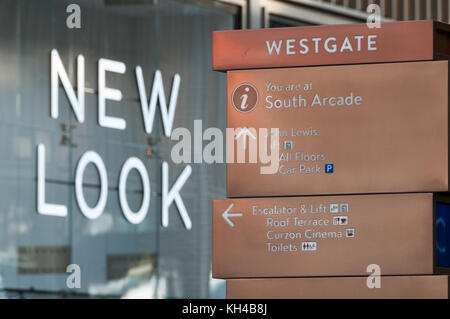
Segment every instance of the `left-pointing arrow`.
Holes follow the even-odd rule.
[[[225,221],[232,227],[234,227],[235,226],[233,222],[230,219],[230,217],[240,217],[244,214],[240,213],[230,213],[230,210],[234,207],[234,203],[230,203],[232,204],[223,212],[222,216]]]

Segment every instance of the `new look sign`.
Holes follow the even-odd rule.
[[[105,208],[108,197],[108,171],[102,158],[95,150],[86,150],[79,159],[74,171],[75,199],[81,212],[87,219],[95,219],[101,216]],[[141,159],[132,156],[124,161],[119,172],[118,189],[118,198],[122,212],[127,221],[133,224],[138,224],[142,222],[148,213],[151,199],[151,186],[148,173],[144,164]],[[146,91],[143,72],[141,66],[136,66],[135,73],[144,127],[144,134],[152,134],[157,105],[159,105],[165,137],[170,137],[172,131],[181,79],[179,74],[174,75],[169,101],[166,97],[161,72],[157,69],[154,75],[152,88],[149,97]],[[77,81],[75,89],[71,82],[57,50],[53,48],[51,52],[50,67],[50,117],[56,120],[59,116],[59,97],[58,90],[61,83],[67,97],[74,116],[77,122],[81,123],[85,122],[85,60],[82,54],[77,56]],[[124,74],[127,68],[124,62],[100,58],[98,62],[98,123],[100,127],[118,130],[125,130],[127,126],[126,120],[122,118],[108,115],[107,101],[122,101],[122,93],[119,88],[106,87],[106,78],[108,73]],[[169,181],[169,167],[167,162],[163,161],[162,166],[162,189],[161,218],[163,227],[169,226],[169,208],[174,202],[186,229],[192,229],[192,222],[183,202],[180,192],[192,172],[191,166],[187,165],[170,188]],[[37,210],[38,214],[62,217],[67,216],[68,212],[67,206],[62,203],[51,203],[46,200],[46,144],[37,144]],[[90,164],[94,165],[98,173],[100,182],[100,194],[94,206],[88,204],[83,193],[83,177],[86,167]],[[132,210],[128,202],[126,192],[126,184],[129,174],[132,170],[136,170],[140,177],[142,184],[142,199],[138,210]]]

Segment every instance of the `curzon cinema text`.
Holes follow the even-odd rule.
[[[101,156],[93,150],[88,150],[80,158],[75,169],[75,198],[82,214],[89,219],[96,219],[102,214],[106,205],[108,194],[108,179],[107,170]],[[119,176],[118,199],[124,217],[132,224],[140,224],[146,216],[150,205],[151,193],[149,177],[143,161],[136,157],[129,157],[122,165]],[[145,133],[151,135],[157,104],[159,104],[165,137],[170,137],[172,129],[181,79],[176,73],[173,79],[169,103],[167,106],[161,72],[157,70],[154,76],[152,89],[149,100],[145,88],[142,68],[137,66],[135,71],[144,125]],[[76,93],[70,81],[57,50],[53,49],[51,53],[50,78],[51,94],[50,105],[51,117],[56,120],[59,115],[59,104],[58,89],[60,81],[68,98],[75,117],[79,123],[83,123],[85,119],[85,65],[83,55],[77,55],[77,74]],[[98,124],[102,127],[123,130],[127,127],[124,119],[107,115],[106,100],[122,101],[122,93],[118,89],[106,87],[106,72],[112,72],[122,74],[126,72],[126,66],[123,62],[100,58],[98,62]],[[174,202],[186,229],[192,229],[192,223],[180,194],[182,188],[192,172],[191,166],[187,165],[177,179],[171,188],[169,186],[167,162],[162,162],[162,203],[161,207],[162,221],[162,226],[167,227],[169,223],[169,208]],[[37,144],[37,210],[39,214],[64,217],[68,213],[66,205],[46,202],[45,179],[45,144]],[[83,175],[88,164],[95,165],[100,179],[100,194],[96,204],[93,208],[87,204],[83,192]],[[129,206],[126,194],[126,182],[129,174],[132,169],[137,171],[142,181],[143,193],[141,204],[137,211],[133,211]]]

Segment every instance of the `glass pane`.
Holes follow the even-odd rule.
[[[161,71],[166,99],[169,103],[173,76],[179,73],[181,82],[173,128],[185,127],[194,132],[194,120],[202,119],[202,128],[217,127],[224,130],[226,125],[226,74],[212,71],[212,30],[233,29],[235,22],[232,13],[181,1],[168,0],[140,5],[114,5],[102,0],[77,0],[81,7],[81,29],[66,28],[66,7],[73,2],[69,0],[0,0],[0,142],[0,291],[5,297],[90,297],[206,298],[210,296],[211,230],[211,199],[225,197],[225,165],[192,164],[192,173],[180,192],[192,223],[192,230],[186,229],[174,202],[169,209],[169,224],[167,228],[161,227],[162,162],[169,163],[169,190],[187,164],[174,164],[171,159],[171,149],[176,142],[164,136],[159,106],[156,110],[152,134],[145,133],[135,72],[137,65],[142,67],[147,96],[150,97],[155,71]],[[75,194],[74,176],[80,158],[88,151],[95,151],[103,161],[107,172],[108,195],[105,208],[100,217],[94,220],[87,219],[80,211],[79,199]],[[151,187],[151,200],[146,218],[136,226],[124,217],[119,199],[119,178],[123,163],[134,156],[144,163]],[[71,83],[76,89],[77,73],[77,55],[82,54],[85,60],[85,122],[78,122],[61,82],[59,89],[59,114],[57,120],[50,117],[50,51],[57,50]],[[121,130],[99,126],[98,117],[98,62],[100,58],[124,62],[126,66],[125,74],[106,72],[106,86],[120,90],[123,97],[121,102],[106,100],[106,115],[126,120],[126,128]],[[66,206],[68,213],[66,217],[48,216],[37,213],[37,144],[45,145],[45,202]],[[91,208],[99,201],[101,185],[98,170],[90,163],[84,172],[82,196]],[[126,199],[131,210],[136,211],[140,208],[143,196],[143,185],[137,170],[131,170],[126,183]],[[71,288],[67,280],[74,270],[66,271],[69,264],[79,265],[81,273],[80,288]],[[221,282],[218,295],[224,289]]]

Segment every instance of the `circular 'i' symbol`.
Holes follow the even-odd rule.
[[[232,96],[232,103],[235,109],[240,112],[246,113],[252,111],[255,107],[258,101],[258,93],[256,89],[252,84],[246,83],[242,83],[236,87],[233,91]]]

